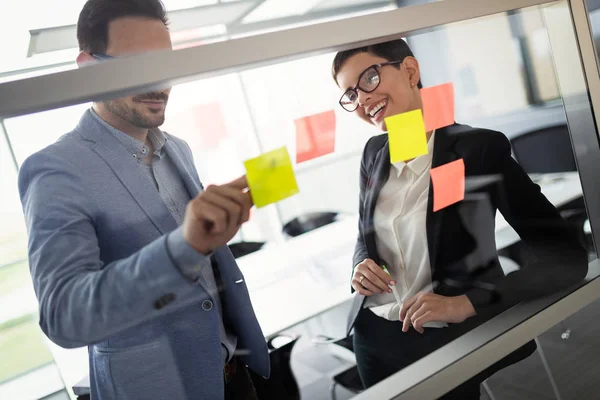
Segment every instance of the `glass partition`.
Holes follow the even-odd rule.
[[[383,380],[441,349],[455,355],[466,350],[455,342],[523,302],[568,292],[582,282],[597,255],[592,236],[595,214],[586,207],[595,194],[590,171],[595,162],[581,155],[598,153],[595,127],[573,117],[573,95],[556,55],[574,43],[558,40],[573,29],[568,20],[549,20],[545,5],[504,12],[411,33],[386,44],[339,56],[332,78],[335,53],[320,54],[189,82],[131,97],[78,105],[2,120],[7,140],[0,143],[3,185],[6,189],[2,232],[6,250],[0,249],[0,286],[0,310],[12,310],[0,323],[0,359],[16,349],[1,342],[13,325],[25,321],[35,343],[22,349],[1,382],[22,378],[54,359],[71,395],[115,390],[123,396],[139,394],[142,386],[166,395],[189,397],[224,390],[203,385],[184,360],[209,354],[213,362],[198,369],[221,380],[223,361],[249,365],[257,392],[311,398],[366,396]],[[233,212],[219,189],[246,173],[251,192],[236,194],[260,204],[247,160],[284,147],[299,193],[288,197],[276,192],[290,181],[272,174],[269,196],[284,196],[280,202],[250,209],[247,222],[225,235],[206,251],[191,247],[189,203],[209,192],[218,197],[198,203],[197,218],[220,223],[210,212]],[[530,398],[530,387],[516,384],[531,371],[542,372],[540,397],[555,392],[539,349],[531,342],[452,391],[453,398],[477,398],[481,385],[496,398]],[[268,8],[268,0],[244,17],[255,28],[268,29],[267,22],[295,23],[304,10]],[[408,5],[401,2],[326,2],[310,4],[315,13],[345,16],[340,10],[355,6],[359,12]],[[264,355],[249,308],[246,287],[263,337],[269,341],[272,379],[262,380]],[[417,136],[422,152],[391,161],[410,144],[393,145],[393,134]],[[417,129],[394,129],[388,117],[416,118]],[[357,96],[353,113],[343,109],[339,99],[351,88]],[[179,5],[183,7],[238,7],[250,2],[238,1]],[[48,343],[31,320],[37,317],[43,330],[60,348]],[[132,360],[144,365],[145,374],[130,369]],[[571,67],[572,80],[585,80],[581,71]],[[91,353],[92,370],[87,372],[87,347]],[[379,290],[392,278],[394,289]],[[432,116],[447,119],[432,125]],[[358,80],[365,70],[371,80]],[[588,98],[582,102],[591,116]],[[24,247],[29,234],[29,257]]]

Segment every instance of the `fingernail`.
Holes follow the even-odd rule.
[[[395,281],[391,281],[390,284],[391,286],[395,286],[396,282]]]
[[[389,293],[392,293],[392,290],[390,289],[389,288],[387,292]]]

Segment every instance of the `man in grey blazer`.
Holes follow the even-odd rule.
[[[88,346],[92,399],[256,399],[246,365],[263,377],[269,377],[270,368],[266,343],[252,308],[244,278],[226,244],[248,219],[252,203],[244,176],[225,185],[203,188],[195,168],[190,149],[184,141],[157,129],[163,122],[170,89],[96,103],[82,117],[78,125],[52,145],[29,157],[20,168],[19,188],[29,235],[29,256],[31,272],[40,310],[40,326],[51,340],[63,347]],[[143,52],[172,48],[165,11],[160,0],[89,0],[81,12],[76,30],[81,52],[76,61],[81,64]]]

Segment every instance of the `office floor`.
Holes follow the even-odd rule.
[[[596,301],[576,314],[568,318],[563,325],[557,325],[541,335],[539,339],[559,389],[562,400],[591,400],[600,399],[600,301]],[[303,335],[293,351],[292,366],[301,390],[302,399],[319,400],[331,399],[330,390],[332,381],[331,377],[347,368],[348,364],[311,343],[311,337],[319,333],[340,336],[340,327],[345,325],[346,308],[343,306],[324,315],[316,321],[309,321],[306,325],[295,328],[297,333]],[[481,400],[554,400],[555,396],[537,351],[531,357],[492,376],[487,382],[495,399],[491,399],[482,391]],[[350,399],[354,394],[339,387],[336,391],[337,399],[342,400]],[[566,340],[560,339],[565,327],[571,329],[570,338]]]
[[[564,321],[564,327],[559,324],[543,334],[539,338],[563,400],[577,400],[582,399],[591,400],[600,399],[600,341],[600,301],[596,301]],[[527,359],[516,365],[501,371],[489,379],[489,383],[496,400],[509,399],[514,400],[550,400],[555,399],[551,387],[541,363],[538,353],[536,353]],[[566,340],[560,339],[565,326],[571,329],[570,338]]]

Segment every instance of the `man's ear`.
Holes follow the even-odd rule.
[[[95,62],[95,60],[90,53],[82,51],[80,51],[76,59],[76,61],[78,65],[78,67],[82,67],[93,62]]]

